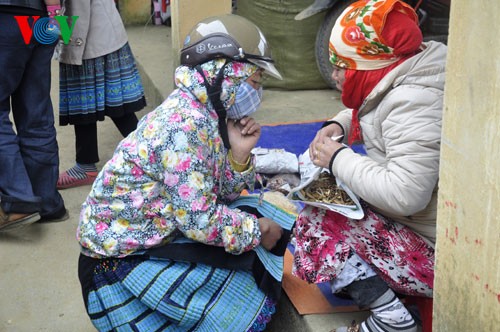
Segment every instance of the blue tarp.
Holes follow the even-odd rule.
[[[263,125],[262,127],[261,136],[256,146],[264,148],[282,149],[295,154],[298,156],[303,153],[308,149],[310,143],[314,138],[317,132],[321,127],[324,121],[318,122],[285,124],[273,125]]]

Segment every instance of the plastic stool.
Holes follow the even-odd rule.
[[[408,296],[404,298],[406,304],[410,304],[416,305],[420,314],[422,325],[422,332],[432,332],[432,323],[433,303],[433,299],[431,298],[411,296]]]

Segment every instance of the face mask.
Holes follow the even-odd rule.
[[[243,82],[239,87],[237,91],[234,104],[227,110],[227,118],[232,119],[238,120],[255,112],[259,107],[261,103],[262,93],[262,87],[257,90],[252,87],[249,83]]]

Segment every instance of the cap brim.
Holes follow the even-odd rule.
[[[258,59],[252,59],[248,59],[248,61],[252,63],[265,70],[265,73],[279,80],[282,80],[283,78],[272,62],[262,60]]]

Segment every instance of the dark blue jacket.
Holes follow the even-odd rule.
[[[46,11],[46,7],[44,1],[42,0],[0,0],[0,6],[4,6],[5,5],[10,6],[14,6],[25,7],[39,10]]]

